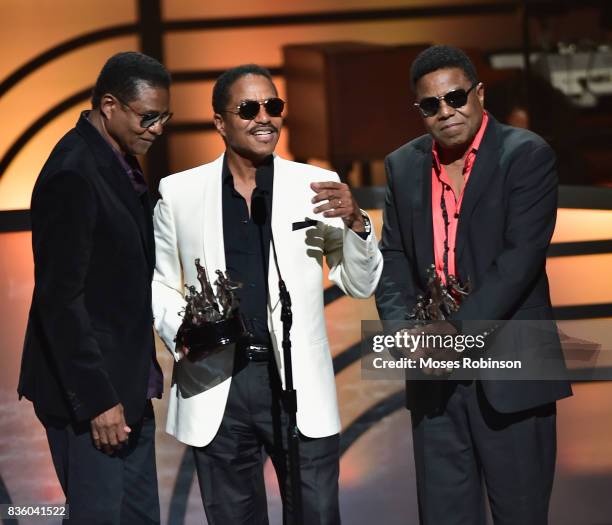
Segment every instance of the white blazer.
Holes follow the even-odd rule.
[[[300,432],[309,437],[322,437],[339,433],[340,427],[334,375],[325,325],[323,294],[323,255],[330,269],[329,278],[346,293],[355,297],[366,298],[373,294],[381,274],[383,262],[373,230],[366,241],[346,227],[340,218],[327,218],[314,214],[311,199],[315,194],[310,187],[310,182],[339,181],[336,173],[309,165],[286,160],[274,155],[272,229],[277,248],[279,266],[292,299],[293,321],[291,332],[294,387],[297,391],[297,421]],[[184,308],[184,284],[199,286],[194,261],[198,257],[212,279],[216,269],[226,271],[222,213],[222,156],[213,162],[164,178],[158,187],[162,197],[155,208],[154,217],[156,252],[156,267],[153,280],[153,307],[156,330],[177,361],[182,357],[175,350],[174,338],[182,320],[178,313]],[[175,383],[171,389],[166,430],[184,444],[204,447],[213,439],[221,423],[230,386],[234,352],[230,348],[214,356],[229,378],[201,393],[185,399]],[[284,384],[281,311],[278,290],[278,275],[272,260],[269,265],[268,326],[281,379]],[[317,219],[317,225],[292,232],[292,223],[304,221],[306,217]]]

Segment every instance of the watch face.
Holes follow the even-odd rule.
[[[366,215],[363,215],[364,225],[365,231],[366,233],[370,233],[371,231],[371,223],[369,219]]]

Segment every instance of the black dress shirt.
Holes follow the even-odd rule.
[[[235,189],[232,175],[225,158],[222,171],[222,197],[223,225],[226,265],[230,278],[243,284],[242,288],[237,290],[237,296],[241,302],[239,307],[247,328],[251,333],[253,343],[270,344],[267,322],[268,284],[268,271],[271,236],[271,208],[273,185],[273,157],[271,156],[256,170],[256,187],[253,191],[251,209],[253,211],[255,200],[263,198],[266,204],[264,213],[259,213],[255,220],[250,216],[246,201]]]

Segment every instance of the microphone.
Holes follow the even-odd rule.
[[[282,277],[279,265],[275,240],[272,230],[270,230],[270,236],[273,258],[279,280],[279,292],[282,305],[282,311],[281,318],[287,337],[292,324],[291,301],[289,292]],[[268,218],[271,215],[269,207],[269,193],[266,191],[259,191],[253,194],[251,204],[251,214],[253,222],[260,227],[265,225]]]
[[[289,468],[291,479],[290,490],[287,494],[293,505],[294,523],[303,524],[301,498],[299,487],[299,471],[295,470],[299,462],[299,431],[297,425],[297,396],[293,381],[293,373],[290,331],[293,323],[290,294],[282,277],[278,259],[276,245],[271,225],[270,226],[270,237],[273,259],[278,278],[279,297],[281,305],[281,320],[283,328],[282,347],[284,364],[285,386],[282,396],[282,402],[289,417],[289,424],[287,429],[289,448]],[[261,228],[266,227],[266,222],[271,220],[272,213],[270,193],[266,191],[258,191],[252,195],[251,206],[251,215],[253,222]],[[296,230],[294,222],[293,229]]]

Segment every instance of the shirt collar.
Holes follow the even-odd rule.
[[[93,125],[89,119],[90,110],[82,113],[87,123],[100,135],[113,153],[123,170],[128,176],[135,191],[140,195],[146,192],[148,188],[141,168],[135,156],[131,155],[124,155],[111,144],[103,134]]]
[[[266,191],[271,193],[273,187],[274,159],[273,155],[269,155],[257,169],[256,172],[256,187],[261,191]],[[223,160],[222,175],[222,180],[223,184],[228,184],[233,187],[233,178],[227,162],[227,156],[225,155]]]
[[[477,153],[483,138],[489,120],[488,115],[486,109],[483,113],[482,121],[480,127],[473,140],[468,150],[467,154],[473,153]],[[432,145],[432,150],[434,166],[438,172],[440,170],[440,163],[438,149],[438,145],[434,139]]]
[[[140,171],[140,167],[137,161],[133,156],[129,155],[125,155],[120,152],[93,124],[89,119],[90,114],[90,110],[88,110],[83,112],[86,122],[103,138],[105,142],[111,149],[122,166],[126,172],[130,172],[134,169],[138,169]]]

